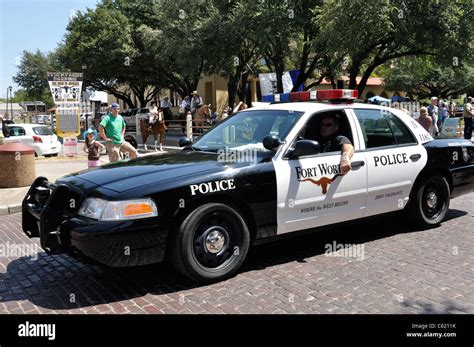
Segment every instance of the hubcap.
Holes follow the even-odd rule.
[[[427,198],[427,204],[429,208],[434,208],[437,204],[438,198],[436,193],[432,191],[428,193]]]
[[[206,238],[205,243],[206,248],[209,253],[216,254],[220,252],[223,248],[225,243],[225,238],[223,228],[217,227],[213,227],[213,230],[209,232]]]

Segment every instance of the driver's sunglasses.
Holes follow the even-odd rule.
[[[330,128],[331,127],[335,124],[333,123],[321,123],[321,126],[324,127]]]

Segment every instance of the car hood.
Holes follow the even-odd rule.
[[[218,161],[218,154],[206,152],[184,151],[177,153],[147,156],[125,162],[119,162],[102,166],[92,170],[87,170],[62,177],[59,181],[68,182],[78,186],[79,181],[87,181],[89,184],[82,184],[89,189],[99,187],[114,191],[120,193],[146,185],[162,183],[166,181],[187,179],[198,176],[206,175],[225,170],[228,168],[242,168],[253,164],[248,162],[234,163],[229,163]]]

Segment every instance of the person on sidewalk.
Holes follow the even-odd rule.
[[[97,141],[96,142],[97,136],[97,131],[92,129],[88,129],[88,130],[84,132],[84,140],[85,138],[84,150],[88,155],[88,169],[92,168],[97,167],[101,165],[100,158],[100,154],[105,148],[105,146]]]
[[[111,113],[102,120],[99,127],[101,138],[106,141],[106,146],[110,161],[112,163],[119,160],[122,154],[125,154],[126,158],[133,159],[137,158],[137,152],[134,147],[124,140],[124,137],[126,126],[124,119],[119,113],[120,107],[117,103],[113,103],[111,107]]]
[[[420,115],[417,121],[427,132],[431,134],[432,133],[433,123],[432,118],[428,115],[428,111],[426,107],[421,107],[420,110]]]
[[[436,97],[432,97],[431,100],[431,105],[429,105],[427,109],[428,113],[428,115],[432,118],[433,124],[433,126],[431,134],[433,137],[438,136],[439,131],[438,124],[439,109],[438,106],[438,98]]]
[[[472,120],[473,114],[472,97],[468,97],[467,99],[467,103],[465,104],[463,108],[464,128],[464,138],[470,140],[471,140],[472,136]]]

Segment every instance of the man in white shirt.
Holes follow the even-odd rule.
[[[436,97],[432,97],[431,100],[431,105],[429,105],[427,109],[428,111],[428,115],[432,118],[433,122],[433,133],[430,135],[437,136],[439,132],[438,124],[439,109],[437,105],[438,103],[438,98]]]
[[[165,122],[166,127],[170,126],[169,125],[169,121],[172,120],[173,115],[171,109],[172,105],[173,106],[168,97],[165,97],[163,101],[161,103],[161,109],[163,110]]]

